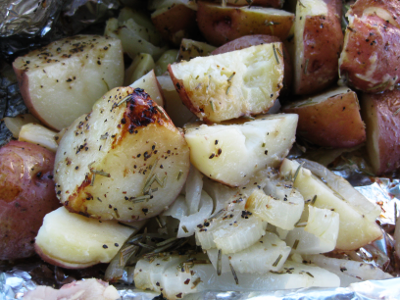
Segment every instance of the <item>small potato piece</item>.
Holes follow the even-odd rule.
[[[183,40],[182,38],[181,44],[179,48],[178,60],[180,61],[184,60],[188,61],[193,58],[200,56],[206,56],[210,55],[212,51],[216,49],[217,48],[213,46],[206,43],[193,40],[184,38]]]
[[[343,35],[340,21],[342,1],[338,0],[303,0],[297,1],[296,14],[296,18],[294,26],[294,40],[295,54],[293,55],[295,76],[294,77],[294,93],[304,95],[319,92],[333,84],[338,79],[338,57],[343,45]]]
[[[154,61],[151,55],[146,53],[139,53],[132,62],[128,69],[126,69],[125,74],[125,76],[124,85],[127,86],[131,84],[149,72],[154,69],[155,65]]]
[[[159,58],[155,64],[154,71],[156,76],[162,76],[166,71],[167,73],[168,65],[177,61],[178,55],[178,50],[174,49],[170,49],[163,53],[161,57]]]
[[[302,137],[311,142],[324,147],[343,148],[348,148],[353,147],[365,142],[366,138],[365,126],[362,120],[359,112],[360,108],[356,93],[345,87],[339,87],[303,100],[295,102],[282,108],[283,112],[290,113],[295,113],[299,115],[299,121],[297,129],[297,134]]]
[[[190,149],[190,158],[193,165],[206,176],[212,179],[231,186],[240,186],[246,184],[257,171],[268,166],[276,167],[288,153],[295,139],[295,133],[298,117],[294,114],[281,114],[264,116],[240,125],[215,125],[211,126],[203,125],[196,127],[186,128],[185,137]]]
[[[400,135],[399,131],[400,125],[400,116],[399,112],[400,106],[400,90],[394,90],[378,94],[363,94],[362,99],[362,114],[366,123],[367,139],[367,149],[371,164],[376,175],[380,175],[395,170],[400,167]]]
[[[210,53],[213,55],[216,55],[236,50],[240,50],[248,47],[257,45],[261,44],[265,44],[279,42],[283,42],[278,37],[270,35],[256,34],[258,35],[249,35],[238,38],[219,47]],[[291,86],[292,80],[292,64],[290,56],[284,44],[282,44],[282,53],[284,60],[284,77],[283,82],[284,86],[283,89],[287,89]]]
[[[282,53],[282,42],[269,44],[259,45],[235,51],[207,57],[199,57],[186,62],[181,62],[169,66],[169,72],[176,88],[179,93],[184,104],[199,118],[207,122],[219,122],[240,117],[267,112],[273,105],[282,87],[284,62],[279,53]]]
[[[40,123],[33,115],[29,114],[23,114],[17,116],[13,118],[9,117],[6,117],[3,119],[6,126],[12,133],[14,138],[18,139],[22,126],[29,123]]]
[[[57,194],[60,200],[69,211],[104,220],[134,221],[149,218],[159,214],[173,202],[181,190],[189,171],[189,150],[182,133],[175,127],[163,109],[152,101],[147,93],[142,90],[129,87],[122,87],[113,89],[96,102],[91,113],[78,118],[68,129],[61,141],[56,155],[55,176]]]
[[[339,64],[340,70],[340,76],[343,77],[344,81],[355,88],[370,93],[375,93],[387,90],[392,90],[400,81],[400,64],[398,60],[400,53],[398,45],[400,41],[400,24],[393,25],[388,19],[384,19],[377,15],[373,14],[360,17],[356,16],[349,17],[349,25],[346,30],[343,50],[340,56]]]
[[[197,30],[196,15],[196,11],[189,8],[185,5],[181,3],[176,3],[165,7],[161,7],[151,14],[151,19],[153,23],[158,30],[164,38],[172,43],[177,46],[181,43],[182,38],[187,37]]]
[[[41,225],[45,214],[55,209],[60,206],[57,200],[54,188],[54,183],[52,179],[52,171],[54,163],[54,153],[39,146],[26,142],[12,141],[0,149],[0,260],[10,260],[28,257],[34,255],[33,241]]]
[[[294,19],[294,14],[273,8],[251,7],[247,6],[241,8],[217,5],[205,2],[198,2],[197,21],[200,30],[208,42],[215,46],[219,46],[234,39],[251,34],[263,34],[276,36],[282,39],[286,39],[292,26]]]
[[[22,126],[19,135],[19,141],[23,141],[33,143],[45,148],[53,152],[56,152],[58,145],[56,139],[57,132],[55,132],[39,124],[29,123]]]
[[[119,40],[100,36],[81,35],[62,39],[54,42],[49,45],[33,51],[22,57],[17,58],[13,64],[24,101],[31,113],[47,126],[59,130],[70,125],[79,116],[90,111],[91,107],[98,98],[110,89],[123,83],[124,66],[121,43]]]
[[[54,265],[70,269],[74,269],[85,268],[100,263],[108,263],[117,253],[126,240],[136,230],[130,227],[122,225],[115,221],[105,221],[99,222],[98,220],[69,212],[63,207],[60,208],[46,215],[44,219],[35,241],[35,249],[42,259]]]

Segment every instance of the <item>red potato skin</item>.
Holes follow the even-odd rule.
[[[355,16],[353,21],[346,30],[346,42],[340,60],[340,74],[350,85],[357,89],[370,93],[375,93],[394,88],[400,81],[400,29],[382,19],[377,16],[372,15],[367,17],[359,18]],[[375,57],[376,64],[374,68],[371,58]]]
[[[398,111],[400,108],[400,90],[394,90],[378,94],[364,94],[362,100],[362,114],[364,119],[367,120],[369,114],[369,117],[376,120],[376,128],[371,127],[369,122],[367,122],[367,147],[369,156],[376,175],[382,175],[400,168],[400,115]],[[378,153],[371,152],[368,143],[372,143],[372,135],[375,131],[378,135]]]
[[[286,113],[295,113],[299,115],[297,134],[302,137],[313,143],[324,147],[341,148],[346,148],[353,147],[365,142],[366,136],[365,125],[361,118],[359,105],[356,94],[353,91],[348,93],[337,95],[329,98],[324,101],[314,105],[307,105],[294,108],[288,105],[281,110]]]
[[[243,11],[238,8],[234,8],[227,10],[221,10],[209,5],[205,2],[199,2],[198,4],[197,19],[198,27],[208,42],[215,46],[220,46],[237,38],[251,34],[260,34],[273,35],[282,39],[286,39],[290,31],[294,19],[292,16],[284,17],[288,22],[282,22],[282,16],[270,17],[267,21],[279,23],[278,25],[269,26],[265,26],[265,19],[260,22],[253,20]]]
[[[330,86],[338,80],[338,60],[343,44],[343,35],[341,27],[340,18],[341,0],[327,0],[326,2],[329,8],[328,16],[307,16],[306,18],[303,36],[304,50],[304,57],[301,66],[301,75],[300,80],[295,87],[295,94],[302,95],[319,92]]]
[[[282,42],[282,40],[275,36],[258,34],[256,35],[250,35],[241,37],[225,44],[212,51],[211,54],[214,55],[220,54],[236,50],[240,50],[248,47],[262,44],[267,43]],[[283,54],[284,60],[284,86],[281,91],[281,95],[285,93],[291,86],[293,77],[293,71],[292,62],[289,54],[284,44],[282,43]]]
[[[164,39],[168,40],[174,44],[174,45],[179,46],[182,38],[190,36],[191,33],[195,32],[197,28],[196,17],[196,12],[189,8],[184,5],[172,5],[167,11],[152,18],[152,22],[161,34]],[[183,33],[178,36],[175,35],[180,31]]]
[[[384,9],[391,14],[393,18],[400,26],[400,5],[399,1],[381,0],[357,0],[351,7],[351,8],[348,13],[350,15],[355,15],[359,17],[361,17],[362,16],[365,9],[371,7],[376,7]]]
[[[56,197],[54,185],[52,178],[55,154],[48,150],[36,145],[26,142],[12,141],[0,149],[0,260],[10,260],[29,257],[35,254],[33,242],[39,229],[42,224],[43,218],[47,213],[54,210],[60,206],[60,204]]]

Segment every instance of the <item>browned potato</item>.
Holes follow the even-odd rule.
[[[34,239],[39,229],[42,224],[43,218],[46,214],[60,206],[55,194],[54,183],[52,179],[52,171],[54,163],[54,153],[39,146],[26,142],[12,141],[0,149],[0,260],[10,260],[32,256],[34,253]]]
[[[248,47],[266,43],[282,42],[282,40],[275,36],[259,34],[255,35],[251,35],[245,36],[238,38],[219,47],[210,53],[213,55],[229,52],[231,51],[243,49]],[[284,44],[282,44],[282,52],[284,60],[284,87],[282,93],[289,88],[292,82],[292,65],[291,61],[290,56]]]
[[[294,35],[294,42],[295,52],[293,65],[295,73],[294,82],[294,92],[301,95],[319,92],[333,84],[338,79],[338,59],[343,43],[343,35],[340,20],[342,2],[339,0],[303,0],[297,2]]]
[[[294,20],[294,14],[285,11],[272,8],[252,7],[247,6],[241,8],[217,5],[204,2],[198,2],[197,21],[200,30],[206,39],[212,44],[218,46],[240,37],[251,34],[264,34],[276,36],[282,39],[287,37]]]
[[[173,44],[178,45],[181,43],[182,38],[187,37],[197,29],[196,16],[196,11],[189,8],[183,4],[173,4],[173,5],[161,8],[156,10],[151,16],[152,21],[155,26],[159,31],[163,37],[167,40],[171,41]]]
[[[400,108],[400,90],[394,90],[379,94],[363,94],[362,99],[362,114],[366,123],[367,137],[367,149],[371,164],[376,175],[380,175],[394,170],[400,167],[400,116],[399,112]]]
[[[400,55],[399,45],[400,37],[400,24],[398,20],[400,11],[397,2],[384,0],[378,1],[363,0],[357,2],[348,13],[349,19],[349,24],[346,30],[343,50],[339,59],[341,77],[350,85],[365,92],[377,92],[392,89],[400,82],[400,62],[398,58]]]
[[[326,92],[314,96],[301,101],[296,102],[284,107],[283,111],[289,113],[295,113],[299,115],[299,120],[297,130],[298,135],[318,145],[328,147],[340,148],[353,147],[360,144],[365,141],[366,137],[365,126],[362,120],[359,112],[360,108],[356,93],[345,87],[341,87],[332,89]]]

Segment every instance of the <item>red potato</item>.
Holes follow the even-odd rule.
[[[10,260],[28,257],[34,255],[34,239],[39,229],[42,224],[43,218],[46,214],[60,206],[55,194],[54,183],[52,179],[52,171],[54,163],[55,154],[39,146],[25,142],[12,141],[0,149],[0,260]]]
[[[282,39],[286,39],[294,21],[294,14],[285,11],[272,8],[252,7],[241,7],[241,8],[217,5],[204,2],[198,2],[197,21],[200,30],[208,42],[216,46],[220,46],[227,42],[246,35],[253,34],[263,34],[276,36]]]
[[[44,47],[32,51],[26,55],[18,58],[14,61],[13,66],[24,101],[30,112],[44,124],[53,129],[59,130],[70,125],[79,116],[90,111],[91,105],[102,95],[110,89],[123,84],[124,68],[121,40],[93,35],[78,35],[80,36],[69,37],[56,41]]]
[[[176,45],[180,45],[182,38],[187,37],[197,29],[196,16],[196,11],[189,8],[183,4],[173,4],[173,5],[165,7],[158,9],[151,15],[151,19],[153,23],[157,29],[165,39],[171,42]]]
[[[213,55],[220,54],[232,51],[237,50],[243,49],[248,47],[266,43],[282,42],[282,40],[275,36],[258,34],[256,35],[250,35],[241,37],[225,44],[219,47],[210,53]],[[284,61],[284,87],[282,92],[290,87],[292,82],[292,65],[291,61],[290,56],[284,44],[282,44],[282,50]]]
[[[353,147],[362,143],[366,140],[365,126],[361,118],[359,104],[356,93],[345,87],[331,89],[331,90],[304,100],[293,103],[284,107],[283,111],[287,113],[295,113],[299,115],[299,120],[297,130],[297,134],[311,142],[324,147],[342,148]]]
[[[339,60],[340,75],[345,82],[357,89],[367,92],[378,92],[394,88],[400,80],[400,62],[398,59],[400,56],[400,49],[398,46],[400,42],[400,29],[397,23],[393,24],[389,19],[384,19],[377,15],[368,15],[360,17],[356,16],[350,17],[349,25],[346,29],[344,47]]]
[[[391,91],[387,91],[381,94],[363,94],[362,99],[362,115],[366,123],[367,141],[367,149],[371,164],[376,175],[380,175],[394,170],[400,167],[400,135],[399,131],[400,125],[400,91],[395,90]]]
[[[282,7],[284,3],[284,0],[226,0],[226,3],[230,4],[228,5],[239,6],[247,6],[251,5],[267,7],[279,8],[283,8]]]
[[[338,59],[343,43],[343,34],[341,29],[340,16],[342,2],[339,0],[305,0],[297,2],[294,36],[294,45],[295,49],[294,62],[295,77],[294,78],[294,92],[301,95],[319,92],[333,84],[338,79]]]

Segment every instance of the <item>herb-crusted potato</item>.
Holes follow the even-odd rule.
[[[69,211],[105,220],[134,221],[155,216],[169,206],[179,193],[184,183],[189,170],[189,150],[183,136],[173,124],[162,108],[155,104],[143,90],[129,87],[113,89],[96,102],[91,113],[78,118],[68,129],[61,141],[56,155],[55,170],[56,191],[60,200]]]
[[[400,14],[400,6],[397,1],[374,1],[365,0],[357,2],[348,12],[349,24],[346,30],[343,50],[340,56],[340,73],[344,80],[350,85],[365,92],[375,93],[387,90],[392,90],[400,81],[400,65],[398,59],[400,55],[400,51],[398,46],[400,38],[400,24],[398,18]]]
[[[169,73],[184,104],[200,119],[210,123],[223,121],[245,116],[267,112],[273,105],[278,96],[283,85],[284,62],[282,51],[282,42],[254,46],[239,50],[211,56],[194,58],[188,62],[181,62],[169,66]]]
[[[80,35],[61,39],[16,59],[13,64],[23,98],[31,113],[47,126],[59,130],[70,125],[78,116],[89,112],[95,101],[110,89],[123,84],[124,66],[121,42],[117,39],[100,36]]]

